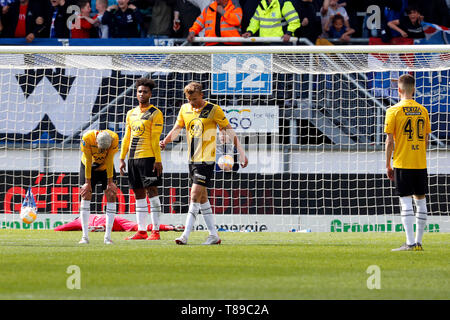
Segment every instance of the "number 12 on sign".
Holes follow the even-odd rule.
[[[242,94],[257,95],[266,94],[268,95],[272,93],[272,56],[268,54],[212,54],[212,94]]]

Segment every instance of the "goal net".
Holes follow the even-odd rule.
[[[186,102],[182,88],[191,81],[202,82],[206,100],[221,106],[244,147],[249,160],[248,168],[235,167],[232,172],[224,172],[217,168],[209,195],[218,228],[223,231],[322,231],[331,232],[402,231],[398,198],[394,195],[392,183],[386,178],[384,154],[384,120],[386,108],[398,102],[396,81],[401,74],[412,73],[418,82],[415,99],[430,111],[432,134],[428,154],[429,192],[427,196],[429,214],[427,232],[450,232],[449,209],[450,192],[449,115],[450,54],[446,46],[249,46],[245,47],[4,47],[0,48],[0,211],[1,228],[49,229],[77,218],[79,211],[80,136],[89,129],[111,129],[123,138],[126,112],[137,105],[135,82],[139,77],[149,77],[157,82],[150,101],[164,113],[163,137],[173,128],[180,106]],[[164,173],[160,191],[163,208],[162,224],[184,224],[189,202],[189,185],[186,138],[183,132],[162,154]],[[118,176],[117,213],[135,221],[135,199],[126,176]],[[21,222],[18,215],[22,201],[30,188],[38,206],[38,220],[29,226]],[[105,199],[98,187],[91,209],[92,214],[104,213]],[[235,158],[234,146],[217,138],[217,155],[228,154]],[[196,228],[200,230],[207,228],[200,221]],[[115,159],[116,172],[119,166],[118,153]]]

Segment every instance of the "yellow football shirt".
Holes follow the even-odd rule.
[[[159,145],[160,138],[163,128],[163,114],[159,109],[152,105],[151,104],[148,108],[142,109],[138,106],[127,112],[125,133],[121,147],[120,159],[124,159],[128,153],[128,159],[136,159],[154,157],[156,162],[161,162],[161,153]]]
[[[217,125],[221,128],[226,127],[229,123],[222,109],[217,105],[205,101],[205,106],[200,109],[194,109],[190,103],[183,104],[179,112],[176,123],[180,126],[186,128],[187,142],[188,146],[189,160],[190,163],[214,163],[216,159],[216,145]]]
[[[386,113],[384,133],[390,133],[394,135],[394,144],[393,167],[405,169],[424,169],[427,167],[426,158],[426,135],[431,133],[431,126],[427,109],[412,99],[405,99],[388,109]]]
[[[105,130],[110,134],[112,138],[112,142],[110,148],[101,152],[98,148],[96,138],[100,130],[90,130],[84,134],[82,138],[81,145],[82,156],[81,160],[85,167],[85,177],[89,180],[91,177],[91,171],[93,164],[95,168],[94,171],[98,171],[107,170],[107,178],[113,178],[114,156],[118,150],[119,140],[118,135],[114,132],[110,130]]]

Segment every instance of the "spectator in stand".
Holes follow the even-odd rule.
[[[278,37],[282,38],[283,42],[288,43],[291,37],[300,26],[300,20],[298,14],[291,1],[282,1],[283,6],[281,8],[279,0],[262,0],[251,20],[246,32],[242,36],[246,38],[252,36],[259,30],[259,37]],[[287,27],[284,31],[283,22],[287,23]]]
[[[320,10],[312,0],[295,0],[291,1],[294,7],[298,14],[301,23],[301,27],[297,29],[294,35],[300,38],[306,38],[314,44],[316,40],[321,33],[321,29],[320,20],[316,13]]]
[[[360,34],[361,34],[361,26],[358,21],[358,17],[357,14],[358,10],[361,11],[366,11],[366,8],[362,8],[361,4],[364,2],[360,0],[339,0],[338,2],[338,6],[345,8],[348,16],[349,18],[349,23],[350,27]]]
[[[10,7],[8,6],[17,0],[0,0],[0,27],[2,27],[1,20],[2,15],[6,14],[9,8]],[[0,28],[0,32],[2,31]]]
[[[90,17],[91,9],[89,0],[80,0],[76,3],[80,9],[80,14],[76,18],[74,24],[72,24],[71,34],[71,38],[90,38],[91,31],[95,24],[95,20]]]
[[[143,21],[143,17],[140,11],[136,6],[129,4],[129,0],[117,0],[117,5],[109,6],[103,16],[102,23],[108,25],[110,38],[136,38],[145,37],[145,30]]]
[[[416,39],[424,38],[425,36],[421,22],[421,18],[420,13],[417,7],[413,6],[408,6],[406,10],[407,16],[403,16],[399,19],[388,22],[388,26],[392,29],[398,32],[403,38],[407,38]]]
[[[92,13],[98,14],[98,10],[96,6],[98,0],[90,0],[91,7],[92,9]],[[105,0],[106,2],[106,8],[111,5],[112,5],[116,4],[116,0]],[[131,1],[134,2],[133,0]]]
[[[0,7],[2,7],[3,8],[8,6],[14,2],[16,1],[14,0],[0,0]]]
[[[47,25],[45,30],[45,34],[51,38],[70,38],[70,31],[67,23],[70,19],[73,13],[72,11],[67,12],[68,7],[74,3],[68,0],[50,0],[50,5],[47,9],[46,20]]]
[[[349,18],[346,9],[342,6],[338,6],[338,0],[324,0],[323,5],[320,10],[321,18],[322,32],[322,36],[326,36],[325,26],[327,23],[329,19],[330,19],[337,14],[340,14],[344,19],[344,26],[349,29],[350,29],[350,27]]]
[[[2,22],[4,29],[2,33],[3,36],[9,38],[25,38],[28,43],[32,42],[37,37],[42,37],[45,28],[43,14],[41,6],[36,2],[28,0],[19,0],[8,5],[8,9],[2,18]]]
[[[350,37],[355,31],[354,29],[346,27],[344,18],[340,14],[336,14],[330,19],[328,21],[324,28],[328,35],[328,38],[335,39],[339,39],[339,41],[344,42],[349,42],[351,37]]]
[[[95,6],[96,8],[97,14],[92,18],[95,20],[95,24],[94,24],[97,30],[98,34],[98,38],[105,39],[109,37],[109,30],[108,25],[104,24],[102,21],[103,16],[108,6],[108,1],[106,0],[96,0]]]
[[[200,8],[192,3],[188,0],[177,0],[174,9],[173,23],[172,27],[175,33],[175,37],[186,38],[189,33],[189,29],[194,23],[196,19],[200,14],[201,12]]]
[[[172,32],[173,22],[172,17],[175,4],[177,0],[148,0],[148,1],[152,7],[152,13],[150,25],[148,31],[148,36],[155,37],[164,38],[168,38],[172,35],[173,31]]]
[[[420,0],[408,0],[408,5],[417,7],[418,11],[423,15],[423,21],[443,26],[450,27],[449,3],[445,0],[426,0],[428,1]]]
[[[96,13],[97,15],[96,4],[96,0],[88,0],[90,1],[91,9],[91,13],[95,15]]]
[[[242,18],[242,10],[238,1],[236,0],[214,0],[209,6],[205,7],[200,16],[196,20],[189,30],[189,34],[187,40],[191,43],[197,35],[204,29],[205,31],[205,37],[240,37],[241,24]],[[242,43],[233,43],[227,42],[223,43],[207,42],[206,45],[239,45]]]
[[[2,17],[5,13],[6,14],[9,8],[9,5],[16,1],[17,0],[0,0],[0,34],[1,34],[3,30]]]
[[[399,19],[404,16],[405,11],[406,7],[406,0],[393,0],[388,3],[384,9],[384,15],[386,22],[386,35],[382,36],[386,39],[383,41],[388,42],[392,38],[401,37],[401,34],[397,31],[389,27],[389,22]]]
[[[447,12],[448,21],[446,26],[449,27],[450,27],[450,0],[446,0]]]
[[[319,8],[318,12],[320,12],[320,8],[322,7],[324,0],[313,0],[313,2],[317,8]]]
[[[243,12],[243,16],[241,26],[242,30],[247,30],[248,27],[251,19],[256,11],[257,6],[258,6],[261,1],[262,0],[240,0],[240,4],[242,8]],[[253,35],[257,37],[257,34]]]
[[[141,14],[143,18],[143,27],[145,31],[149,30],[150,25],[152,18],[152,6],[154,2],[154,0],[130,0],[129,5],[134,5],[139,9]]]

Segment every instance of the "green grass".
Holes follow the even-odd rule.
[[[91,244],[87,245],[77,245],[82,232],[64,232],[21,230],[1,230],[0,235],[0,299],[196,299],[207,300],[212,299],[281,300],[312,299],[448,299],[450,295],[449,278],[450,234],[425,234],[424,252],[393,252],[389,250],[404,243],[404,234],[382,233],[221,233],[222,246],[200,246],[207,236],[206,232],[193,232],[188,246],[177,246],[173,240],[180,233],[162,232],[162,241],[127,241],[123,240],[129,233],[113,233],[114,246],[103,245],[103,233],[90,233]],[[77,265],[81,271],[81,289],[68,289],[66,283],[71,274],[66,272],[70,265]],[[377,265],[380,269],[381,288],[369,290],[366,283],[370,275],[366,271],[370,265]]]

